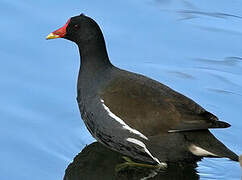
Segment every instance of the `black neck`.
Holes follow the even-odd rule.
[[[83,72],[90,74],[92,74],[100,71],[108,67],[109,66],[111,66],[108,56],[104,39],[102,35],[101,36],[91,39],[88,40],[88,42],[78,44],[80,54],[81,62],[81,66],[80,71]]]

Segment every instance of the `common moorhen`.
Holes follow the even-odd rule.
[[[97,23],[91,18],[81,14],[81,15],[70,18],[66,24],[61,28],[48,35],[46,39],[62,38],[70,40],[77,44],[80,52],[81,65],[78,78],[77,91],[77,100],[83,121],[90,132],[95,139],[107,147],[130,157],[149,163],[157,163],[163,165],[167,162],[188,161],[201,158],[205,156],[214,157],[225,157],[238,162],[238,156],[230,150],[212,135],[208,129],[211,128],[226,128],[230,126],[228,123],[219,121],[217,117],[187,97],[173,90],[167,86],[145,76],[120,69],[111,64],[107,52],[103,35]]]

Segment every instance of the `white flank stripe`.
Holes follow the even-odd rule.
[[[169,130],[168,133],[169,133],[182,132],[184,130]]]
[[[148,138],[137,130],[132,128],[126,124],[125,123],[125,122],[113,113],[111,112],[109,108],[105,105],[103,100],[101,99],[102,104],[104,108],[108,113],[110,117],[111,117],[121,124],[122,125],[124,129],[126,129],[135,134],[141,137],[142,138],[146,139],[147,141],[148,139]]]
[[[217,156],[217,155],[210,152],[206,150],[201,148],[202,147],[195,146],[197,145],[192,144],[189,148],[189,149],[194,155],[201,156],[207,156],[208,155]]]
[[[155,161],[160,165],[164,167],[168,166],[165,164],[167,163],[162,163],[150,153],[145,144],[139,140],[138,140],[134,138],[127,138],[126,140],[130,142],[138,145],[142,147],[145,152]]]

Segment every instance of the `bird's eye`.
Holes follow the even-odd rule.
[[[74,27],[76,30],[79,29],[79,25],[77,24],[75,24]]]

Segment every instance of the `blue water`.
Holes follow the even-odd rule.
[[[75,156],[85,145],[95,141],[86,129],[80,117],[76,101],[76,83],[79,66],[79,56],[76,45],[68,41],[61,39],[50,41],[45,40],[46,35],[60,27],[72,16],[82,13],[94,18],[101,26],[105,37],[110,58],[116,66],[147,75],[190,97],[223,120],[232,124],[231,128],[219,130],[213,130],[214,135],[227,145],[230,149],[237,153],[242,155],[242,144],[241,135],[242,123],[241,119],[242,95],[242,2],[238,0],[229,1],[221,0],[201,0],[194,3],[192,0],[148,0],[100,1],[96,0],[92,1],[85,0],[81,1],[40,1],[20,0],[14,1],[0,0],[1,29],[0,58],[0,90],[0,113],[1,117],[0,136],[1,147],[0,152],[0,179],[19,180],[55,180],[63,178],[65,169]],[[201,179],[240,179],[240,164],[224,159],[204,159],[199,165],[197,169]]]

